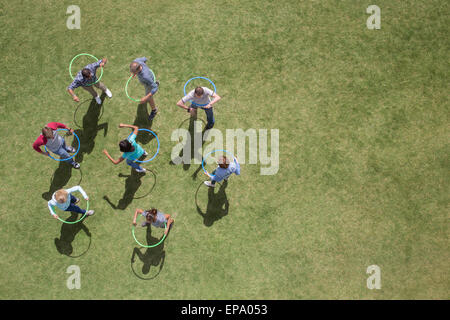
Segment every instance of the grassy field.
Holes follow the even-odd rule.
[[[419,1],[375,1],[346,0],[214,1],[209,0],[163,1],[0,1],[1,51],[0,130],[2,151],[0,155],[0,299],[449,299],[449,290],[449,102],[449,2],[442,0]],[[183,95],[183,84],[193,76],[206,76],[214,81],[222,100],[215,105],[216,129],[279,129],[279,170],[276,175],[260,175],[261,164],[243,164],[241,176],[233,176],[225,187],[208,190],[198,164],[171,165],[172,131],[189,126],[188,115],[175,105]],[[122,121],[155,130],[161,143],[160,153],[147,167],[150,171],[143,177],[123,163],[115,167],[101,152],[105,147],[116,159],[120,154],[116,144],[130,132],[117,126]],[[82,101],[76,105],[65,90],[71,81],[67,68],[72,57],[81,52],[109,58],[101,81],[112,90],[113,98],[104,100],[101,109],[81,87],[75,91]],[[45,123],[59,121],[77,130],[82,146],[76,158],[82,170],[39,156],[31,147]],[[124,92],[130,61],[145,55],[161,84],[155,99],[160,111],[152,123],[147,122],[147,107],[129,101]],[[164,244],[152,249],[139,248],[131,236],[131,221],[135,208],[155,208],[177,215],[175,224]],[[76,225],[63,224],[50,217],[46,202],[55,190],[79,184],[88,192],[95,215]],[[68,30],[66,8],[73,3],[81,8],[81,30]],[[369,30],[366,25],[368,5],[375,4],[381,8],[381,30]],[[366,268],[372,264],[381,267],[381,290],[368,290]],[[70,264],[81,268],[81,289],[69,290],[66,285]],[[161,230],[152,229],[150,234],[138,229],[140,237],[153,241],[161,236]],[[129,92],[138,97],[144,90],[135,82]],[[140,140],[144,147],[154,152],[156,141]]]

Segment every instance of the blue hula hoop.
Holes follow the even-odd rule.
[[[184,91],[184,95],[186,96],[186,87],[189,82],[195,79],[202,79],[206,80],[210,82],[214,88],[214,93],[216,93],[216,87],[214,83],[209,79],[205,77],[198,76],[190,79],[185,83],[183,91]],[[191,101],[192,104],[196,106],[201,107],[208,105],[208,103],[206,104],[196,104],[195,102]]]
[[[77,136],[75,132],[73,132],[73,134],[76,138],[78,142],[78,148],[77,150],[71,157],[62,159],[57,159],[51,156],[49,152],[49,157],[57,161],[66,161],[71,159],[75,156],[76,156],[80,149],[81,145],[79,137]],[[69,131],[69,129],[59,128],[55,131],[61,131],[66,130],[64,131]],[[45,151],[48,152],[46,146],[44,146]]]
[[[222,149],[218,149],[214,150],[210,152],[203,157],[202,162],[202,167],[205,173],[213,177],[216,175],[213,175],[208,172],[207,171],[204,166],[205,159],[209,156],[207,155],[209,155],[215,152],[222,151],[223,151],[232,155],[233,157],[233,162],[234,160],[234,155],[230,152],[226,150]]]
[[[140,131],[147,131],[154,135],[155,137],[158,145],[156,153],[148,160],[142,161],[138,160],[134,160],[134,162],[146,163],[149,162],[154,159],[159,152],[160,147],[160,143],[157,135],[152,131],[149,129],[141,128],[137,130]],[[131,137],[131,134],[130,135]]]

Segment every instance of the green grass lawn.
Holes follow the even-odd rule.
[[[207,0],[165,1],[0,1],[1,51],[0,130],[2,151],[0,155],[0,299],[449,299],[449,113],[449,1],[375,1],[346,0],[214,1]],[[189,129],[188,115],[175,105],[182,96],[184,83],[193,76],[205,76],[213,80],[222,99],[215,107],[216,129],[275,129],[279,130],[279,171],[274,175],[260,175],[261,164],[243,164],[241,176],[232,176],[226,187],[208,191],[198,164],[171,165],[172,133],[177,128]],[[130,131],[118,128],[119,122],[148,127],[146,108],[127,99],[124,89],[132,59],[144,56],[150,59],[148,63],[161,84],[155,99],[160,111],[150,128],[157,133],[161,144],[159,155],[146,166],[150,171],[144,176],[137,175],[125,163],[115,166],[101,153],[106,148],[115,159],[120,155],[117,145]],[[73,56],[82,52],[109,58],[101,81],[112,91],[113,99],[106,98],[101,108],[92,103],[90,95],[79,87],[76,91],[82,102],[75,104],[65,89],[70,83],[68,65]],[[77,158],[82,170],[72,170],[66,163],[40,157],[31,147],[46,122],[60,121],[75,129],[83,144]],[[176,216],[175,225],[163,245],[150,249],[139,248],[131,236],[131,221],[135,209],[155,207]],[[56,189],[79,184],[87,191],[95,215],[76,225],[63,224],[49,216],[47,200]],[[73,3],[81,8],[81,30],[68,30],[66,8]],[[368,30],[366,8],[373,3],[381,8],[381,30]],[[381,290],[368,290],[366,268],[372,264],[381,267]],[[81,268],[81,289],[68,290],[66,283],[70,264]],[[152,228],[150,235],[139,229],[140,240],[156,241],[163,231]],[[137,82],[130,84],[130,93],[137,98],[144,92]],[[155,150],[155,140],[142,139],[141,143],[152,154]],[[199,110],[199,118],[205,120],[205,113]]]

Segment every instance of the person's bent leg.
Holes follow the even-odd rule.
[[[93,87],[91,86],[82,86],[82,88],[89,92],[95,99],[97,103],[97,104],[101,104],[102,102],[100,97]]]
[[[63,144],[59,149],[54,152],[56,154],[60,156],[62,160],[63,159],[66,159],[71,157],[64,147],[65,144]],[[72,158],[67,161],[75,168],[77,169],[81,166],[73,159],[75,158]]]
[[[141,172],[143,171],[143,168],[137,163],[128,159],[126,161],[127,164],[136,170],[136,171]]]
[[[213,127],[215,122],[213,111],[213,108],[207,108],[209,109],[204,109],[207,117],[207,127],[205,128],[209,129]]]
[[[97,82],[99,83],[94,84],[96,87],[100,89],[110,98],[112,97],[112,93],[111,92],[102,82]]]
[[[80,208],[76,205],[71,203],[67,209],[65,211],[75,212],[78,213],[85,214],[86,212],[86,210]]]

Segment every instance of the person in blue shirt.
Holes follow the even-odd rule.
[[[149,102],[152,110],[149,116],[150,122],[155,117],[158,111],[153,96],[158,90],[159,86],[159,82],[155,78],[154,74],[149,68],[146,63],[147,59],[145,56],[140,58],[136,58],[130,65],[130,71],[134,77],[137,75],[140,82],[144,85],[145,89],[145,97],[141,98],[140,103],[143,104]]]
[[[214,188],[216,183],[223,180],[227,181],[229,177],[233,174],[240,175],[240,164],[235,156],[232,162],[225,156],[221,156],[218,160],[218,166],[211,174],[205,173],[209,178],[210,176],[211,181],[206,181],[203,183],[209,187]]]
[[[109,160],[115,164],[119,164],[121,162],[126,159],[126,163],[140,173],[145,173],[146,169],[141,167],[135,160],[138,160],[142,155],[147,156],[148,154],[135,140],[138,133],[138,127],[133,125],[123,124],[119,124],[119,128],[125,128],[125,127],[133,129],[133,132],[127,139],[120,141],[119,146],[121,152],[123,152],[122,156],[115,160],[110,156],[106,149],[103,150],[103,152],[109,159]]]

